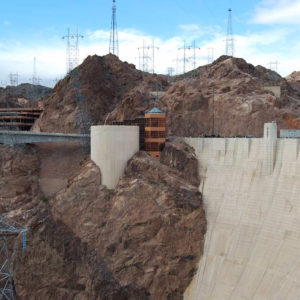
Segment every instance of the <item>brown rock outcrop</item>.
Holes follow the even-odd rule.
[[[129,161],[126,170],[115,190],[107,190],[101,183],[100,169],[90,160],[85,160],[77,173],[70,178],[67,186],[55,194],[39,211],[39,217],[43,222],[28,233],[28,247],[26,251],[19,251],[14,273],[17,293],[20,299],[121,299],[182,299],[182,295],[192,278],[202,251],[206,224],[201,195],[198,190],[198,164],[192,149],[181,140],[177,139],[168,143],[163,154],[162,163],[143,152],[139,153]]]
[[[39,188],[39,178],[40,164],[35,147],[29,146],[17,146],[13,147],[0,145],[0,187],[1,191],[0,196],[0,213],[7,213],[12,217],[17,216],[17,218],[23,217],[24,219],[31,218],[35,212],[36,208],[43,198],[43,196]]]
[[[160,82],[164,85],[167,85],[166,76],[153,75],[136,70],[135,66],[126,62],[122,62],[115,56],[110,54],[102,57],[96,55],[87,57],[85,61],[56,85],[51,96],[45,101],[44,106],[45,110],[40,119],[35,125],[34,130],[48,132],[88,132],[91,125],[103,124],[118,104],[124,101],[134,104],[136,98],[150,102],[151,96],[147,91],[155,91],[156,82]],[[134,110],[132,117],[138,112]]]

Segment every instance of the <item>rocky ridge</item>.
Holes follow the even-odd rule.
[[[21,84],[17,86],[8,86],[5,88],[0,88],[0,108],[7,108],[7,107],[11,108],[32,107],[37,107],[38,101],[42,101],[45,98],[49,97],[52,93],[52,89],[44,86],[39,85],[25,84]]]
[[[44,103],[45,110],[40,119],[35,125],[34,130],[48,132],[89,132],[90,125],[104,124],[113,110],[124,102],[131,103],[136,108],[118,116],[125,118],[129,116],[134,117],[139,114],[143,113],[144,106],[150,106],[154,98],[149,92],[155,91],[157,82],[164,88],[168,85],[166,76],[145,73],[136,69],[135,66],[126,62],[122,62],[115,56],[111,54],[101,57],[95,55],[87,57],[83,63],[72,71],[62,80],[56,85],[51,96]],[[143,102],[141,110],[135,104]]]

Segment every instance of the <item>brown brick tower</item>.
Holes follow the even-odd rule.
[[[165,145],[166,139],[166,114],[164,113],[155,106],[154,108],[145,114],[145,151],[149,153],[152,157],[161,158],[161,153]]]

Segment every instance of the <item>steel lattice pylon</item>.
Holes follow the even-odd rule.
[[[112,12],[111,27],[110,38],[109,49],[109,53],[119,56],[119,50],[118,33],[117,26],[116,9],[116,0],[113,0]]]
[[[0,213],[0,300],[10,300],[15,299],[15,291],[12,276],[11,268],[11,264],[9,258],[7,246],[7,239],[10,237],[16,237],[20,234],[23,234],[23,248],[26,248],[26,233],[28,229],[21,227],[18,223],[10,221],[2,215]]]

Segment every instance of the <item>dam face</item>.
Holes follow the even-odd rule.
[[[233,299],[300,299],[300,155],[299,151],[300,140],[268,138],[265,130],[265,138],[253,139],[186,138],[186,142],[194,148],[199,161],[199,172],[201,180],[199,189],[203,194],[203,199],[208,225],[203,256],[200,261],[197,273],[185,293],[184,300],[216,299],[220,300]]]

